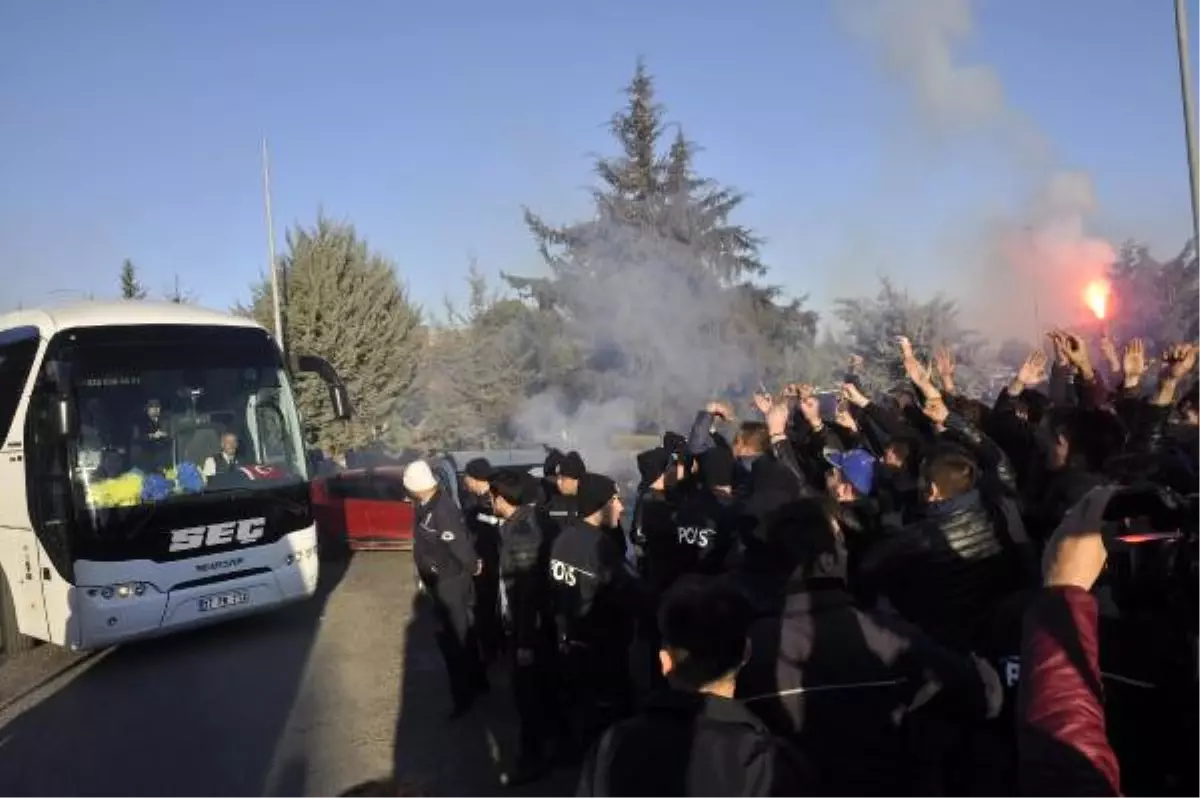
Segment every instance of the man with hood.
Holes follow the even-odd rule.
[[[754,573],[755,586],[767,580],[782,587],[783,604],[776,611],[760,618],[750,631],[750,657],[739,675],[736,696],[774,732],[795,744],[819,765],[820,784],[812,794],[849,795],[924,794],[929,785],[912,783],[921,770],[912,760],[919,748],[908,747],[902,722],[908,713],[937,694],[966,719],[990,719],[1000,712],[1003,696],[998,673],[983,660],[942,647],[902,620],[859,609],[847,587],[846,554],[833,501],[828,498],[800,500],[774,512],[765,531],[775,573],[770,580]]]
[[[577,516],[566,524],[551,546],[549,569],[566,693],[566,710],[573,719],[578,742],[590,742],[593,736],[626,712],[632,696],[628,652],[633,639],[636,606],[629,581],[633,578],[608,531],[624,511],[615,482],[604,475],[585,473],[580,476],[575,497]]]
[[[811,768],[798,752],[771,734],[764,724],[733,697],[737,676],[749,653],[748,629],[751,616],[743,596],[723,583],[698,577],[688,577],[676,584],[666,596],[658,617],[663,637],[658,661],[669,686],[655,694],[637,716],[611,727],[590,754],[582,770],[576,794],[583,796],[637,795],[711,795],[756,796],[810,794]]]
[[[419,578],[432,600],[437,629],[436,638],[447,668],[453,703],[451,717],[456,719],[468,711],[479,694],[486,691],[488,686],[473,629],[472,617],[474,593],[473,578],[476,570],[477,558],[459,508],[453,498],[442,491],[428,464],[422,459],[406,466],[402,483],[414,502],[414,542],[413,555]]]

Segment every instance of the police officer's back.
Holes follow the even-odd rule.
[[[550,570],[560,637],[582,644],[600,644],[619,634],[627,623],[627,608],[620,595],[625,564],[607,529],[623,511],[615,483],[601,474],[583,474],[576,498],[577,516],[561,529],[551,548]]]
[[[744,598],[734,588],[695,576],[682,579],[669,591],[659,612],[663,643],[660,658],[671,687],[655,696],[640,714],[609,729],[592,750],[581,773],[577,796],[671,795],[756,796],[804,794],[810,782],[808,765],[798,753],[770,734],[764,724],[732,697],[738,671],[747,654],[750,611]]]
[[[639,566],[652,591],[657,592],[666,587],[670,580],[665,569],[671,561],[675,546],[675,503],[667,491],[667,470],[676,467],[670,453],[664,448],[656,448],[639,453],[637,461],[642,483],[635,507],[632,534],[633,540],[639,551]]]
[[[693,572],[715,575],[725,571],[733,554],[737,538],[740,510],[733,496],[734,459],[731,451],[723,447],[714,447],[700,456],[700,485],[682,500],[674,515],[674,565],[676,573]]]

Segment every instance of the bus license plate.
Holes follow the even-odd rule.
[[[249,600],[249,591],[234,591],[227,593],[204,597],[199,599],[199,612],[205,612],[232,607],[247,603]]]

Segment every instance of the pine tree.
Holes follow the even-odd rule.
[[[540,308],[559,316],[583,359],[567,387],[568,397],[601,399],[632,396],[649,419],[662,424],[714,392],[751,389],[778,351],[770,351],[784,340],[793,343],[815,332],[815,314],[804,314],[798,302],[780,304],[781,291],[751,282],[767,272],[759,256],[760,241],[748,228],[730,221],[745,196],[695,172],[693,161],[697,149],[679,126],[666,124],[664,108],[656,101],[653,78],[640,61],[626,89],[626,106],[612,117],[610,129],[620,148],[616,155],[597,157],[594,170],[598,183],[591,193],[595,211],[590,219],[555,227],[526,208],[525,219],[550,274],[535,278],[504,275],[509,285]],[[671,141],[664,141],[667,127],[676,128]]]
[[[121,295],[123,299],[132,300],[141,300],[145,299],[147,292],[137,278],[136,268],[130,259],[125,259],[122,265],[120,276]]]
[[[315,354],[329,359],[347,385],[356,416],[349,424],[333,421],[324,385],[309,375],[297,375],[298,404],[305,419],[318,430],[318,441],[323,447],[362,445],[374,439],[377,431],[386,427],[391,438],[400,433],[400,425],[391,423],[409,397],[426,337],[419,307],[412,303],[391,262],[371,249],[350,224],[335,222],[321,215],[312,227],[296,227],[287,233],[287,252],[281,258],[284,327],[290,352]],[[270,280],[265,277],[253,287],[250,305],[236,309],[273,330],[273,310]]]

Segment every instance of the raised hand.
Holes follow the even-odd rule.
[[[1124,375],[1126,386],[1136,385],[1147,370],[1147,366],[1145,354],[1145,342],[1139,338],[1134,338],[1127,343],[1124,349],[1121,369]]]
[[[841,394],[843,399],[859,407],[865,407],[869,404],[869,400],[858,388],[854,383],[847,382],[843,384]]]
[[[1099,341],[1099,348],[1107,363],[1111,372],[1115,373],[1121,370],[1122,361],[1118,354],[1116,345],[1106,328],[1101,334]]]
[[[1043,382],[1046,378],[1046,366],[1047,358],[1045,352],[1039,348],[1031,351],[1018,371],[1017,380],[1024,386],[1031,386]]]
[[[755,392],[753,399],[754,405],[765,418],[775,403],[773,398],[770,394],[759,392]]]
[[[778,436],[785,435],[790,414],[787,403],[778,402],[773,404],[765,413],[765,419],[769,434],[773,437]]]

